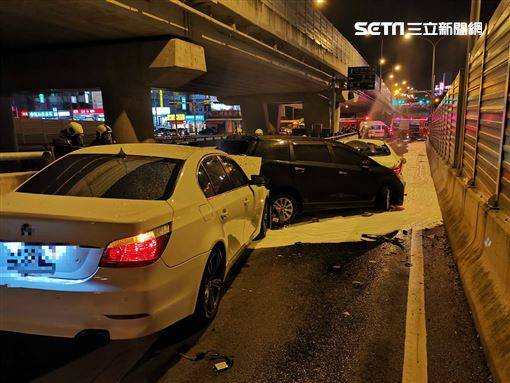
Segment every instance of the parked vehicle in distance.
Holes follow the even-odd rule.
[[[217,312],[223,282],[227,272],[244,248],[255,238],[264,237],[267,226],[267,192],[262,177],[256,175],[250,180],[232,157],[215,149],[161,144],[116,144],[82,149],[65,156],[34,175],[14,191],[2,195],[2,224],[0,228],[0,270],[2,289],[0,330],[65,337],[72,337],[88,331],[108,333],[111,339],[136,338],[158,331],[190,315],[201,321],[211,321]]]
[[[299,212],[316,210],[376,206],[384,210],[389,210],[391,205],[402,205],[404,198],[404,183],[399,175],[346,145],[333,141],[305,137],[283,136],[262,136],[245,139],[245,155],[262,157],[261,173],[266,179],[269,190],[272,209],[280,213],[284,222],[290,222]],[[228,152],[233,147],[232,140],[220,142],[219,148]]]
[[[368,156],[380,164],[392,170],[397,174],[401,174],[403,165],[406,161],[405,158],[398,156],[392,148],[385,141],[370,139],[350,139],[342,142],[364,155]]]
[[[216,130],[212,128],[208,127],[206,127],[200,131],[199,134],[200,135],[214,135],[216,134]]]
[[[381,121],[365,121],[360,124],[360,130],[359,134],[360,138],[372,138],[376,139],[389,138],[391,135],[391,131],[389,127],[385,123]]]
[[[424,140],[428,137],[428,133],[426,124],[427,120],[426,118],[405,118],[395,117],[392,122],[392,128],[395,136],[403,140],[407,140],[411,141],[418,140]]]

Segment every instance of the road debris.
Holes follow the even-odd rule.
[[[386,242],[394,245],[398,247],[403,250],[404,248],[402,243],[400,239],[395,237],[398,233],[398,230],[383,235],[371,234],[362,234],[361,236],[361,240],[365,241],[376,242]]]
[[[216,372],[224,371],[232,367],[233,363],[233,358],[219,353],[213,350],[211,350],[204,352],[199,352],[193,355],[182,353],[180,353],[180,356],[186,359],[194,362],[199,361],[203,359],[206,359],[213,362],[213,367]]]
[[[352,285],[353,287],[358,289],[362,288],[365,284],[363,282],[355,280],[355,281],[352,282]]]
[[[340,264],[334,264],[329,266],[328,271],[333,272],[337,272],[337,273],[341,271],[342,269],[342,265]]]
[[[343,313],[342,311],[342,316],[345,317],[350,317],[351,315],[348,311],[344,311]]]

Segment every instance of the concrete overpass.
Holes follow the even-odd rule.
[[[153,139],[150,92],[151,87],[218,95],[224,101],[241,104],[245,129],[251,131],[261,127],[269,131],[278,125],[277,103],[303,102],[307,125],[319,123],[329,128],[333,95],[332,79],[337,78],[335,116],[339,113],[338,103],[346,100],[346,92],[340,92],[349,66],[367,65],[365,61],[355,49],[308,0],[280,1],[193,0],[189,1],[139,0],[21,0],[2,2],[0,6],[0,42],[2,50],[1,74],[2,116],[2,130],[11,131],[12,122],[8,122],[9,95],[15,92],[33,90],[85,88],[102,88],[107,122],[113,127],[120,142],[129,142]],[[390,108],[389,93],[384,86],[384,94],[372,96],[383,110]],[[2,148],[16,147],[13,133],[2,134]]]

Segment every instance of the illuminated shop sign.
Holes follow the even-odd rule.
[[[103,114],[104,112],[105,111],[101,108],[89,109],[91,108],[87,108],[83,109],[73,109],[73,114],[81,114],[85,115],[94,114]]]
[[[198,122],[202,122],[201,123],[205,121],[204,115],[200,115],[196,114],[198,115],[186,115],[185,117],[185,121],[188,123],[193,123],[194,121]]]

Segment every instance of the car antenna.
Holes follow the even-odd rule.
[[[123,151],[122,147],[121,147],[117,155],[119,157],[125,159],[127,156],[125,152]]]

